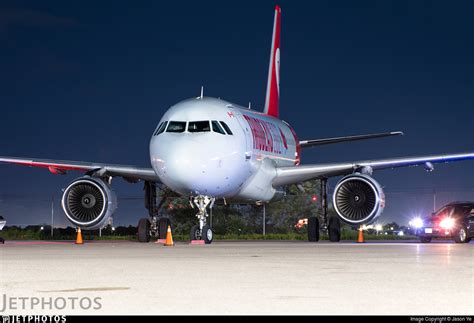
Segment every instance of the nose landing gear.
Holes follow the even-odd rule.
[[[211,244],[213,240],[213,232],[211,227],[206,224],[208,216],[207,209],[208,205],[212,209],[215,199],[208,196],[200,195],[190,199],[191,205],[194,209],[195,206],[198,210],[198,212],[196,215],[199,221],[199,225],[193,226],[191,230],[190,235],[191,240],[204,240],[205,244]]]

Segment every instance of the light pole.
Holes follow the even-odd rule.
[[[263,222],[262,224],[263,228],[262,233],[263,231],[263,236],[267,235],[266,234],[266,205],[264,202],[263,207]]]
[[[51,238],[53,238],[53,234],[54,230],[53,232],[54,224],[54,195],[52,196],[51,205]]]

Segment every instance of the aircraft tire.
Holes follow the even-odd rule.
[[[307,227],[308,231],[308,241],[313,242],[318,242],[320,238],[320,234],[319,229],[320,228],[319,224],[319,220],[317,217],[313,216],[308,218],[308,223]]]
[[[143,218],[139,220],[138,227],[138,241],[141,243],[148,243],[150,240],[150,222],[148,218]]]
[[[213,240],[213,232],[210,226],[206,225],[203,227],[202,234],[202,238],[205,242],[205,244],[211,244]]]
[[[341,226],[340,219],[336,216],[331,216],[329,219],[328,229],[328,233],[329,239],[332,242],[339,242],[341,239]]]
[[[169,218],[160,218],[158,224],[158,231],[159,229],[158,235],[159,239],[166,239],[167,231],[169,225],[170,227],[171,223],[171,222]]]

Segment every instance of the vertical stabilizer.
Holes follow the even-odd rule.
[[[279,115],[279,91],[280,69],[280,40],[281,18],[281,8],[277,5],[275,8],[275,16],[274,20],[272,42],[269,68],[268,79],[264,112],[269,115],[276,117],[280,116]]]

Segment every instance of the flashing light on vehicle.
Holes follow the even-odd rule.
[[[417,217],[413,219],[411,219],[413,220],[409,222],[409,225],[414,228],[418,229],[422,227],[423,227],[423,220],[421,218]]]
[[[448,230],[453,228],[455,224],[455,220],[452,218],[448,218],[450,217],[443,219],[439,224],[440,227],[444,229]]]

